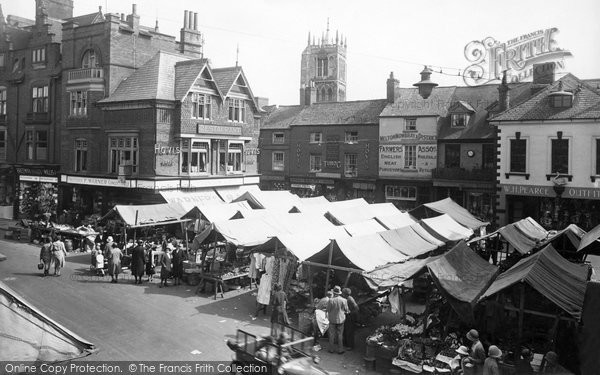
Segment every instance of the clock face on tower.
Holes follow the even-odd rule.
[[[473,157],[475,153],[474,152],[473,150],[468,150],[467,152],[467,156],[469,157]]]

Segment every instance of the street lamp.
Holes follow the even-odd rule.
[[[427,99],[431,94],[434,87],[438,86],[438,84],[431,81],[430,76],[433,71],[429,68],[426,65],[423,70],[420,74],[421,74],[421,81],[412,85],[418,87],[419,94],[423,99]]]

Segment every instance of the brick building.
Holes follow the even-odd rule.
[[[58,0],[46,1],[36,0],[36,18],[32,20],[10,15],[5,18],[0,9],[0,99],[0,218],[27,218],[32,219],[46,213],[54,214],[56,210],[58,187],[58,178],[60,151],[62,98],[61,91],[62,82],[61,69],[61,21],[72,17],[73,4],[72,0]]]
[[[63,66],[66,78],[63,87],[64,132],[62,139],[61,199],[65,207],[75,205],[76,210],[85,213],[104,212],[115,204],[163,202],[159,192],[165,190],[207,190],[207,200],[214,194],[212,186],[236,186],[258,182],[256,152],[261,112],[241,67],[213,69],[207,59],[202,58],[203,37],[197,28],[197,13],[185,11],[179,40],[160,33],[157,25],[152,28],[141,26],[135,4],[129,16],[97,13],[73,18],[63,24]]]

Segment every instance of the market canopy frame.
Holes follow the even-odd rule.
[[[155,204],[153,205],[116,205],[106,214],[99,221],[103,221],[112,217],[117,216],[121,218],[127,228],[137,228],[150,226],[165,225],[186,222],[192,220],[187,218],[182,218],[186,213],[181,206],[170,204]]]

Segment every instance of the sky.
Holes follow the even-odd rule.
[[[402,87],[409,87],[420,80],[420,72],[426,64],[435,70],[430,79],[443,86],[466,85],[460,75],[470,63],[465,57],[465,46],[473,41],[480,41],[490,36],[502,43],[534,31],[556,27],[560,32],[553,34],[557,46],[571,52],[572,56],[564,60],[564,70],[584,79],[600,78],[600,2],[596,0],[505,0],[501,1],[459,0],[400,1],[396,0],[238,0],[216,1],[182,0],[74,0],[74,16],[96,12],[101,5],[104,13],[131,13],[132,5],[136,3],[141,25],[153,27],[158,19],[160,32],[178,37],[183,23],[184,10],[197,11],[199,28],[205,39],[204,56],[210,59],[212,68],[234,66],[237,58],[245,73],[254,95],[269,98],[269,104],[290,105],[299,103],[300,61],[309,33],[318,37],[326,30],[328,19],[331,36],[337,31],[347,39],[347,100],[381,99],[386,96],[386,81],[392,71]],[[0,0],[5,17],[10,14],[33,19],[35,15],[35,0]]]

